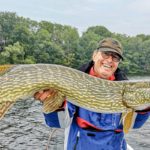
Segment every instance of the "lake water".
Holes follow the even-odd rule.
[[[18,101],[5,116],[0,122],[0,150],[63,150],[63,143],[64,137],[63,133],[64,133],[63,129],[59,129],[55,130],[56,129],[48,128],[45,124],[43,119],[43,115],[41,111],[41,104],[37,101],[30,99],[31,100],[22,101]],[[132,130],[129,134],[125,135],[128,142],[134,149],[135,150],[150,150],[150,119],[149,119],[145,125],[141,128],[136,130]],[[141,79],[144,80],[142,79],[150,79],[150,77],[146,77]],[[136,77],[138,80],[142,77]],[[132,77],[131,79],[135,79],[135,78]],[[51,136],[52,131],[53,135]]]

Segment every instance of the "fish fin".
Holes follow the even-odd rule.
[[[14,102],[7,101],[9,102],[4,102],[0,103],[0,120],[1,120],[10,108],[14,103]]]
[[[0,65],[0,76],[4,74],[10,70],[14,65],[8,64],[4,65]]]
[[[63,102],[64,102],[65,97],[64,94],[63,94],[60,92],[57,93],[57,94],[52,97],[51,96],[46,99],[43,103],[43,112],[45,113],[49,113],[57,110],[61,107]]]
[[[126,135],[132,127],[133,127],[136,116],[136,114],[134,110],[130,111],[126,113],[124,113],[122,114],[123,126],[123,130]]]

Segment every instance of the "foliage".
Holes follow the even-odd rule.
[[[119,66],[126,72],[133,75],[138,74],[150,74],[150,35],[146,35],[142,34],[132,37],[122,34],[113,33],[109,31],[106,27],[102,26],[98,26],[90,27],[80,37],[76,28],[70,26],[53,23],[47,21],[43,21],[39,22],[25,18],[17,16],[16,13],[8,12],[0,12],[0,64],[6,64],[45,63],[63,64],[64,65],[76,68],[90,60],[93,52],[97,47],[100,40],[107,37],[112,37],[118,39],[122,44],[124,48],[124,61]]]

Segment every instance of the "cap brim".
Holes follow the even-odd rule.
[[[122,55],[117,51],[115,49],[107,48],[98,48],[98,50],[103,51],[108,51],[117,53],[121,58],[123,60],[124,59]]]

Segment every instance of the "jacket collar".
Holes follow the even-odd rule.
[[[94,71],[94,67],[91,67],[89,74],[93,76],[95,76],[99,78],[99,77],[95,75]],[[113,74],[111,77],[110,76],[108,80],[113,80],[111,81],[115,80],[115,76]]]
[[[115,77],[115,81],[125,80],[129,80],[128,79],[126,75],[123,71],[118,68],[114,74]],[[82,65],[79,69],[79,70],[88,74],[89,74],[92,67],[93,67],[94,63],[95,62],[91,61],[86,64]]]

